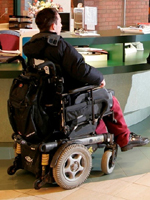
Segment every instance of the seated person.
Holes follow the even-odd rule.
[[[61,28],[62,28],[61,19],[59,13],[55,9],[49,8],[45,8],[37,13],[36,19],[36,23],[40,31],[40,32],[32,37],[30,41],[25,44],[23,48],[24,54],[29,58],[46,59],[51,61],[61,66],[62,71],[64,79],[64,86],[66,90],[74,89],[80,87],[87,85],[97,85],[101,87],[105,87],[105,81],[102,73],[95,68],[85,63],[83,56],[77,52],[75,48],[68,43],[60,36]],[[112,108],[116,122],[112,121],[109,116],[104,117],[100,122],[96,130],[97,134],[105,133],[105,125],[109,132],[114,134],[115,139],[116,143],[121,147],[121,151],[126,151],[135,147],[145,145],[149,143],[149,139],[141,137],[141,136],[131,132],[127,126],[123,116],[123,114],[118,101],[113,95],[113,104]]]

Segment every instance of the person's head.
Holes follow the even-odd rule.
[[[41,33],[42,32],[46,32],[50,31],[55,32],[59,35],[60,35],[61,29],[62,27],[61,20],[60,16],[55,8],[46,8],[38,12],[36,17],[35,21]]]

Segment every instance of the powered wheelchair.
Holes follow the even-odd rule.
[[[35,174],[36,179],[34,183],[34,188],[39,189],[46,183],[52,183],[56,182],[59,186],[65,189],[71,189],[79,186],[87,179],[91,171],[92,165],[92,153],[96,151],[99,148],[104,148],[104,153],[101,160],[101,169],[105,174],[109,174],[113,172],[115,165],[115,161],[117,157],[117,144],[115,143],[113,134],[107,133],[97,135],[95,131],[97,126],[102,118],[107,115],[111,115],[113,121],[113,114],[110,110],[109,101],[100,96],[100,88],[91,85],[69,91],[64,93],[63,84],[63,79],[59,67],[48,61],[42,63],[38,65],[26,64],[25,60],[20,56],[8,59],[8,63],[18,59],[23,67],[21,74],[13,80],[8,101],[8,114],[10,122],[14,132],[12,135],[14,142],[15,151],[16,155],[13,164],[8,168],[7,173],[12,176],[17,170],[22,169],[26,170]],[[113,93],[109,91],[111,95]]]

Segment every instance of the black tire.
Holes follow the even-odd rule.
[[[41,180],[40,179],[36,179],[38,180],[35,180],[34,184],[34,188],[37,190],[38,190],[42,187],[40,187]]]
[[[113,171],[115,167],[115,165],[114,163],[111,167],[112,159],[112,151],[110,150],[106,150],[108,151],[105,151],[102,157],[101,164],[102,173],[103,172],[106,174],[111,174]]]
[[[90,173],[92,165],[92,160],[91,155],[88,150],[84,145],[80,144],[74,144],[65,148],[63,152],[61,154],[58,160],[56,165],[53,169],[53,175],[56,182],[59,186],[65,189],[72,189],[77,187],[83,183],[88,177]]]
[[[8,175],[14,175],[17,170],[13,164],[12,166],[10,166],[7,170]]]

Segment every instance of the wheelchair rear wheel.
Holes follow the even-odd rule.
[[[101,167],[102,171],[106,174],[111,174],[113,171],[115,167],[115,164],[112,164],[112,151],[110,150],[106,150],[108,151],[105,151],[102,157],[101,163]]]
[[[87,148],[84,145],[80,144],[72,144],[64,149],[59,158],[56,165],[53,169],[53,175],[56,182],[59,186],[65,189],[72,189],[80,185],[86,180],[90,173],[92,165],[92,160],[91,155]]]

